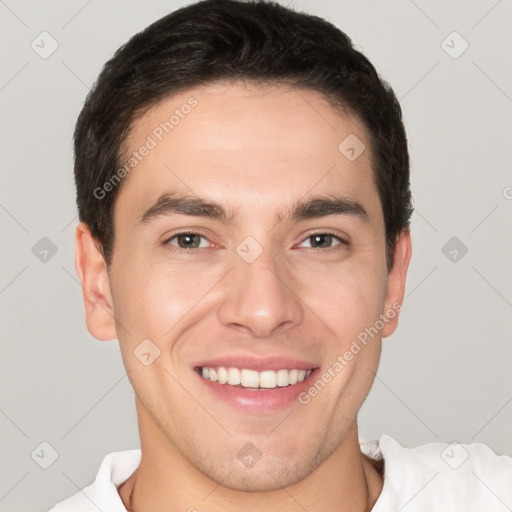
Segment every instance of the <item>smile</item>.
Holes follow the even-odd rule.
[[[220,366],[218,367],[198,367],[197,371],[204,379],[221,384],[246,388],[253,391],[293,386],[305,380],[311,374],[312,369],[307,370],[301,369],[290,369],[268,370],[260,371],[230,367],[228,368]]]

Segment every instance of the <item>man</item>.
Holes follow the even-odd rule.
[[[398,101],[367,59],[353,48],[348,37],[327,22],[271,3],[207,0],[171,13],[132,38],[106,65],[84,105],[75,130],[75,172],[80,220],[76,233],[76,267],[83,286],[87,326],[92,335],[101,340],[118,339],[127,373],[135,392],[141,449],[107,455],[93,484],[52,510],[159,511],[282,511],[503,510],[512,505],[512,459],[496,456],[483,444],[463,447],[470,456],[457,473],[440,459],[441,443],[408,450],[387,436],[360,447],[356,416],[370,389],[378,367],[382,339],[396,330],[411,252],[408,224],[412,213],[407,145]],[[481,481],[492,482],[492,492]]]

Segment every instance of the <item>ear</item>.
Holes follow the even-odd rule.
[[[382,338],[390,336],[397,329],[399,313],[404,297],[407,272],[412,252],[410,230],[404,230],[398,235],[394,250],[393,267],[388,271],[387,286],[387,291],[384,315],[388,319],[382,331]]]
[[[75,242],[75,267],[82,285],[87,327],[92,336],[100,340],[111,340],[117,338],[112,298],[107,267],[103,255],[86,224],[81,223],[76,227]]]

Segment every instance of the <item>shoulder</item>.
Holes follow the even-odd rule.
[[[127,512],[118,493],[117,489],[123,482],[127,480],[136,469],[140,463],[141,453],[140,449],[136,449],[110,453],[104,457],[94,481],[92,484],[82,489],[67,499],[56,504],[49,512],[85,512],[103,510],[111,512]]]
[[[384,459],[384,487],[373,511],[378,512],[393,509],[382,507],[387,506],[397,507],[404,512],[429,509],[437,511],[460,510],[470,511],[475,510],[509,510],[512,505],[512,457],[496,455],[487,445],[479,443],[468,444],[450,443],[430,443],[414,448],[406,448],[390,437],[383,435],[376,446],[375,442],[361,448],[371,457]]]

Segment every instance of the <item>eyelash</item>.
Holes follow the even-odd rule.
[[[163,241],[161,245],[166,246],[173,245],[173,251],[182,253],[201,252],[205,249],[207,249],[210,247],[206,247],[187,249],[181,248],[174,245],[170,242],[180,236],[187,235],[193,235],[198,236],[205,239],[209,241],[208,238],[200,233],[189,231],[185,231],[177,233]],[[311,233],[303,239],[301,243],[312,237],[320,235],[328,235],[333,237],[338,241],[340,246],[347,246],[348,242],[337,234],[327,231],[321,231],[319,232]],[[317,252],[333,251],[335,247],[339,247],[336,245],[328,248],[310,248]]]
[[[162,244],[164,246],[174,245],[170,243],[173,239],[176,239],[181,236],[188,235],[193,235],[198,236],[205,239],[209,241],[208,238],[200,233],[189,231],[185,231],[183,232],[179,232],[168,238],[163,241]],[[173,251],[181,252],[186,253],[195,252],[199,252],[208,247],[190,249],[186,249],[175,246],[173,246]]]
[[[347,246],[348,242],[339,235],[329,231],[324,232],[320,230],[319,232],[311,233],[302,240],[304,241],[315,236],[322,235],[326,235],[331,236],[338,241],[340,246]],[[338,245],[333,246],[328,248],[316,248],[310,247],[317,252],[331,251],[335,249]]]

